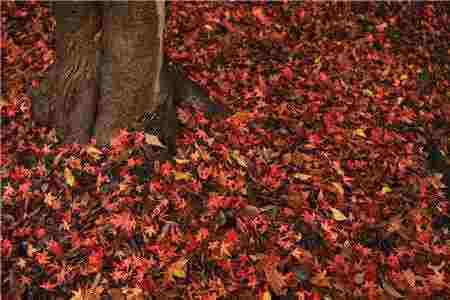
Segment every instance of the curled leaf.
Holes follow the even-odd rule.
[[[331,207],[330,210],[331,210],[333,219],[337,221],[343,221],[347,220],[347,218],[342,212],[337,209]]]
[[[162,148],[166,148],[166,146],[162,144],[158,137],[157,136],[145,133],[144,135],[145,137],[145,142],[150,145],[157,146]]]
[[[70,169],[66,167],[64,171],[64,176],[66,180],[66,183],[71,187],[73,187],[75,184],[75,179]]]
[[[402,295],[391,285],[383,278],[382,279],[382,286],[385,291],[391,296],[397,299],[404,298],[404,296]]]
[[[95,160],[97,160],[101,157],[99,156],[103,153],[100,150],[95,147],[91,145],[87,147],[86,151],[90,157],[94,159]]]

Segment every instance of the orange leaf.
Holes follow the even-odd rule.
[[[311,277],[311,283],[319,287],[324,287],[329,288],[330,286],[329,278],[327,277],[327,273],[328,272],[324,271],[316,274],[315,275],[312,279]]]
[[[279,259],[278,257],[272,256],[267,256],[263,261],[263,269],[268,283],[271,288],[275,294],[279,296],[285,294],[285,290],[286,284],[285,280],[284,275],[277,270],[277,266]]]

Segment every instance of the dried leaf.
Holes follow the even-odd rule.
[[[342,212],[337,209],[331,207],[330,210],[331,210],[333,219],[337,221],[343,221],[347,220],[347,218]]]
[[[248,166],[246,161],[241,155],[240,157],[239,151],[233,150],[231,153],[231,157],[241,166],[245,168]]]
[[[268,256],[270,257],[267,257],[262,261],[263,265],[263,269],[268,283],[271,288],[275,294],[279,296],[285,294],[285,290],[286,284],[285,279],[282,273],[280,273],[277,269],[277,262],[278,258],[276,257]]]
[[[360,128],[359,128],[354,131],[355,135],[359,136],[360,137],[366,138],[367,137],[364,131],[364,129]]]
[[[328,279],[326,269],[325,271],[314,274],[316,275],[312,278],[311,279],[311,283],[316,286],[320,287],[324,287],[329,288],[330,286],[329,277]]]
[[[124,295],[125,293],[126,300],[143,300],[145,299],[144,294],[142,289],[138,288],[124,288],[123,291]]]
[[[186,172],[175,172],[175,180],[184,180],[188,181],[192,179],[192,175],[190,173]]]
[[[64,171],[64,176],[66,180],[66,183],[71,187],[73,187],[75,184],[75,179],[70,169],[66,167]]]
[[[261,296],[261,300],[271,300],[271,294],[269,290],[266,290]]]
[[[167,274],[170,280],[173,281],[174,279],[174,277],[180,278],[182,279],[186,277],[186,265],[188,261],[188,260],[183,258],[181,259],[180,259],[168,267]]]
[[[312,179],[312,175],[310,175],[299,173],[294,173],[293,177],[297,179],[299,179],[303,181],[306,181],[310,179],[311,177]]]
[[[4,98],[0,96],[0,108],[2,108],[2,107],[7,105],[8,103]]]
[[[185,159],[181,159],[175,158],[176,165],[177,164],[186,164],[190,162],[190,160]]]
[[[402,295],[383,278],[382,279],[382,286],[385,291],[391,296],[397,299],[404,298],[404,296]]]
[[[89,156],[95,160],[97,160],[101,157],[99,156],[103,153],[100,150],[95,147],[91,145],[87,147],[86,151]]]
[[[382,189],[382,193],[384,194],[392,192],[392,190],[389,186],[385,185],[384,185]]]
[[[157,146],[162,148],[166,148],[166,146],[162,144],[158,137],[157,136],[146,133],[144,134],[145,138],[145,142],[150,145]]]

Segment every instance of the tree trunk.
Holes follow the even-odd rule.
[[[50,88],[48,97],[32,98],[33,118],[37,124],[56,128],[63,133],[65,143],[88,143],[93,136],[99,145],[104,145],[123,128],[132,128],[157,133],[171,156],[175,154],[176,135],[176,121],[175,100],[186,100],[213,114],[225,112],[223,106],[213,103],[201,88],[189,80],[182,70],[163,60],[163,33],[165,21],[165,9],[163,1],[104,2],[82,1],[57,1],[52,3],[52,10],[56,17],[56,63],[50,68],[49,75]]]
[[[104,3],[103,28],[104,32],[103,59],[101,75],[101,97],[99,102],[95,127],[95,137],[100,144],[105,144],[118,129],[130,126],[136,129],[143,130],[143,126],[138,121],[146,111],[154,111],[159,105],[160,88],[159,79],[163,56],[162,45],[164,22],[164,2],[158,1],[113,2]]]

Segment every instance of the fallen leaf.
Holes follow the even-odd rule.
[[[184,159],[180,159],[176,158],[175,160],[176,164],[186,164],[190,162],[190,160]]]
[[[342,212],[337,209],[331,207],[330,210],[331,210],[333,219],[337,221],[343,221],[347,220],[347,218]]]
[[[392,192],[392,190],[389,186],[385,185],[384,185],[382,189],[382,193],[385,194]]]
[[[393,287],[383,278],[382,279],[382,286],[385,291],[391,296],[397,299],[404,298],[404,296],[402,295]]]
[[[166,146],[162,144],[158,137],[157,136],[145,133],[144,135],[145,137],[145,142],[150,145],[157,146],[162,148],[166,148]]]
[[[124,288],[123,291],[124,295],[125,293],[126,300],[143,300],[145,299],[143,290],[139,288]]]
[[[186,277],[186,265],[188,261],[188,260],[183,258],[170,265],[167,271],[167,274],[170,280],[173,281],[174,279],[174,277],[180,278],[182,279]]]
[[[94,159],[95,160],[97,160],[101,157],[99,156],[103,153],[100,150],[93,146],[88,146],[86,150],[86,151],[90,157]]]
[[[297,179],[299,179],[303,181],[306,181],[310,179],[311,177],[312,179],[312,175],[310,175],[299,173],[294,173],[293,177]]]
[[[314,277],[312,278],[311,279],[311,283],[316,286],[320,287],[324,287],[329,288],[330,286],[329,277],[328,279],[326,269],[325,271],[316,273]]]
[[[192,179],[192,175],[190,173],[186,172],[175,172],[175,180],[184,180],[188,181]]]
[[[64,171],[64,176],[66,180],[66,183],[71,187],[73,187],[75,184],[75,179],[70,169],[66,167]]]
[[[271,294],[269,290],[267,290],[262,294],[261,299],[262,300],[271,300]]]
[[[241,166],[245,168],[248,166],[246,161],[241,155],[240,157],[239,151],[235,150],[234,149],[231,153],[231,157]]]
[[[279,296],[285,294],[285,290],[286,284],[285,279],[282,273],[281,273],[277,270],[278,258],[276,257],[269,256],[264,258],[261,262],[263,265],[263,269],[269,285],[275,294]]]
[[[365,129],[359,128],[354,131],[357,136],[365,138],[367,137],[364,131],[364,130]]]

